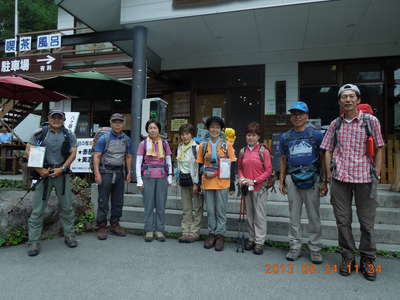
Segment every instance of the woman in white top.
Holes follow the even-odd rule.
[[[178,240],[183,243],[190,243],[199,240],[200,236],[199,235],[200,227],[203,214],[203,201],[198,192],[199,180],[199,172],[198,163],[196,162],[197,152],[199,147],[193,139],[194,129],[191,124],[185,124],[180,127],[179,132],[181,142],[178,147],[177,154],[178,172],[177,176],[181,191],[181,197],[183,205],[182,231],[182,235]]]

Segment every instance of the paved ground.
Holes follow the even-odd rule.
[[[25,245],[0,249],[0,300],[21,299],[64,299],[244,299],[391,299],[398,299],[398,284],[400,280],[400,260],[379,258],[382,272],[376,282],[368,282],[358,273],[346,278],[336,274],[324,274],[325,265],[318,266],[319,274],[301,274],[302,264],[310,264],[309,260],[304,256],[292,266],[297,274],[264,274],[266,264],[283,264],[289,272],[288,262],[284,258],[285,250],[270,248],[260,257],[248,252],[241,254],[235,252],[235,244],[227,244],[226,250],[220,253],[210,250],[205,250],[200,242],[192,244],[180,244],[175,240],[168,240],[164,243],[157,242],[145,243],[141,236],[132,235],[122,238],[112,236],[106,241],[98,241],[93,233],[79,236],[80,247],[73,249],[66,248],[60,238],[42,242],[43,249],[39,256],[31,258],[26,255]],[[331,265],[337,263],[337,254],[325,254],[325,263]]]

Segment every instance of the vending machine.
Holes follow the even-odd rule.
[[[145,129],[145,126],[148,120],[156,120],[161,124],[161,128],[160,135],[165,138],[167,137],[167,107],[168,103],[160,98],[147,98],[143,99],[142,106],[141,130],[141,134],[143,137],[148,135]]]

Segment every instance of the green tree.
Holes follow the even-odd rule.
[[[54,3],[54,0],[19,0],[19,33],[48,30],[57,28],[57,7]],[[14,35],[14,4],[15,0],[0,0],[0,40],[13,37]]]

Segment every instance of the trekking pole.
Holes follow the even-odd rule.
[[[244,205],[245,197],[242,192],[242,194],[240,200],[240,209],[239,213],[238,230],[238,242],[236,252],[240,253],[238,252],[244,253],[245,240],[244,225],[245,218]]]
[[[19,200],[16,204],[13,209],[12,209],[7,213],[9,214],[13,213],[23,202],[26,197],[30,192],[35,190],[37,186],[44,178],[43,179],[42,177],[37,180],[32,180],[32,182],[31,186],[26,192]]]

